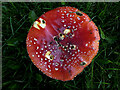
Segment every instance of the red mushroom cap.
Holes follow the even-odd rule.
[[[39,17],[34,23],[32,27],[31,27],[26,40],[27,48],[29,56],[36,67],[48,76],[52,78],[64,81],[70,80],[74,80],[72,79],[81,72],[82,72],[85,67],[89,65],[97,53],[99,48],[99,42],[100,38],[98,29],[96,25],[94,23],[89,17],[88,15],[82,12],[75,8],[71,7],[60,7],[58,8],[57,8],[47,12]]]

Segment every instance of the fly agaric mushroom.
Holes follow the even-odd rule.
[[[75,8],[71,7],[61,7],[57,8],[47,12],[39,17],[34,23],[32,27],[31,27],[26,40],[27,48],[29,56],[36,67],[43,72],[43,73],[52,78],[64,81],[73,80],[74,77],[83,71],[84,68],[89,65],[97,53],[99,48],[99,42],[100,38],[98,29],[96,25],[94,23],[89,17],[88,15],[82,12]]]

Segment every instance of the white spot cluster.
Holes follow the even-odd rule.
[[[68,47],[67,52],[69,53],[71,57],[68,57],[67,54],[63,55],[65,54],[61,55],[61,58],[64,58],[62,59],[60,59],[58,64],[58,61],[57,63],[53,63],[54,66],[59,66],[63,68],[65,70],[69,70],[69,68],[76,65],[76,64],[79,65],[81,64],[79,63],[84,61],[82,57],[80,57],[80,54],[83,53],[83,52],[79,50],[78,47],[77,47],[74,45],[69,45],[69,43],[67,43]],[[75,49],[70,49],[71,46],[75,46]],[[84,54],[85,53],[86,53],[85,51]],[[65,46],[64,45],[64,47],[65,47]],[[68,52],[68,51],[69,51],[70,52]],[[59,69],[59,68],[58,67],[58,69]]]
[[[81,28],[81,24],[82,24],[86,21],[87,21],[85,16],[84,15],[82,16],[77,15],[76,12],[79,10],[77,9],[72,9],[68,11],[65,10],[67,9],[61,9],[56,12],[59,12],[61,13],[61,23],[63,23],[63,26],[66,28],[74,29],[72,30],[75,31],[79,29],[77,28]],[[75,17],[76,15],[76,19]],[[71,28],[71,26],[72,26],[72,27]]]
[[[32,37],[27,37],[26,43],[27,45],[27,47],[31,47],[32,45],[37,43],[37,39]]]

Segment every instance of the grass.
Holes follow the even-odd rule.
[[[20,88],[21,90],[27,88],[35,89],[46,88],[48,87],[52,89],[62,90],[66,89],[71,90],[77,90],[90,88],[90,89],[94,88],[98,89],[100,88],[104,90],[109,89],[113,90],[114,89],[118,89],[120,90],[120,30],[120,7],[120,3],[77,3],[79,2],[73,3],[64,2],[60,3],[16,3],[10,2],[12,3],[3,3],[2,8],[2,81],[3,79],[2,85],[3,89],[13,89]],[[75,7],[89,15],[99,28],[101,38],[99,51],[96,57],[95,57],[90,65],[84,69],[84,71],[80,74],[72,81],[63,82],[61,81],[49,78],[36,68],[31,61],[27,53],[26,46],[26,40],[27,34],[31,26],[35,20],[45,12],[46,12],[55,8],[59,7],[62,6],[70,6]]]

